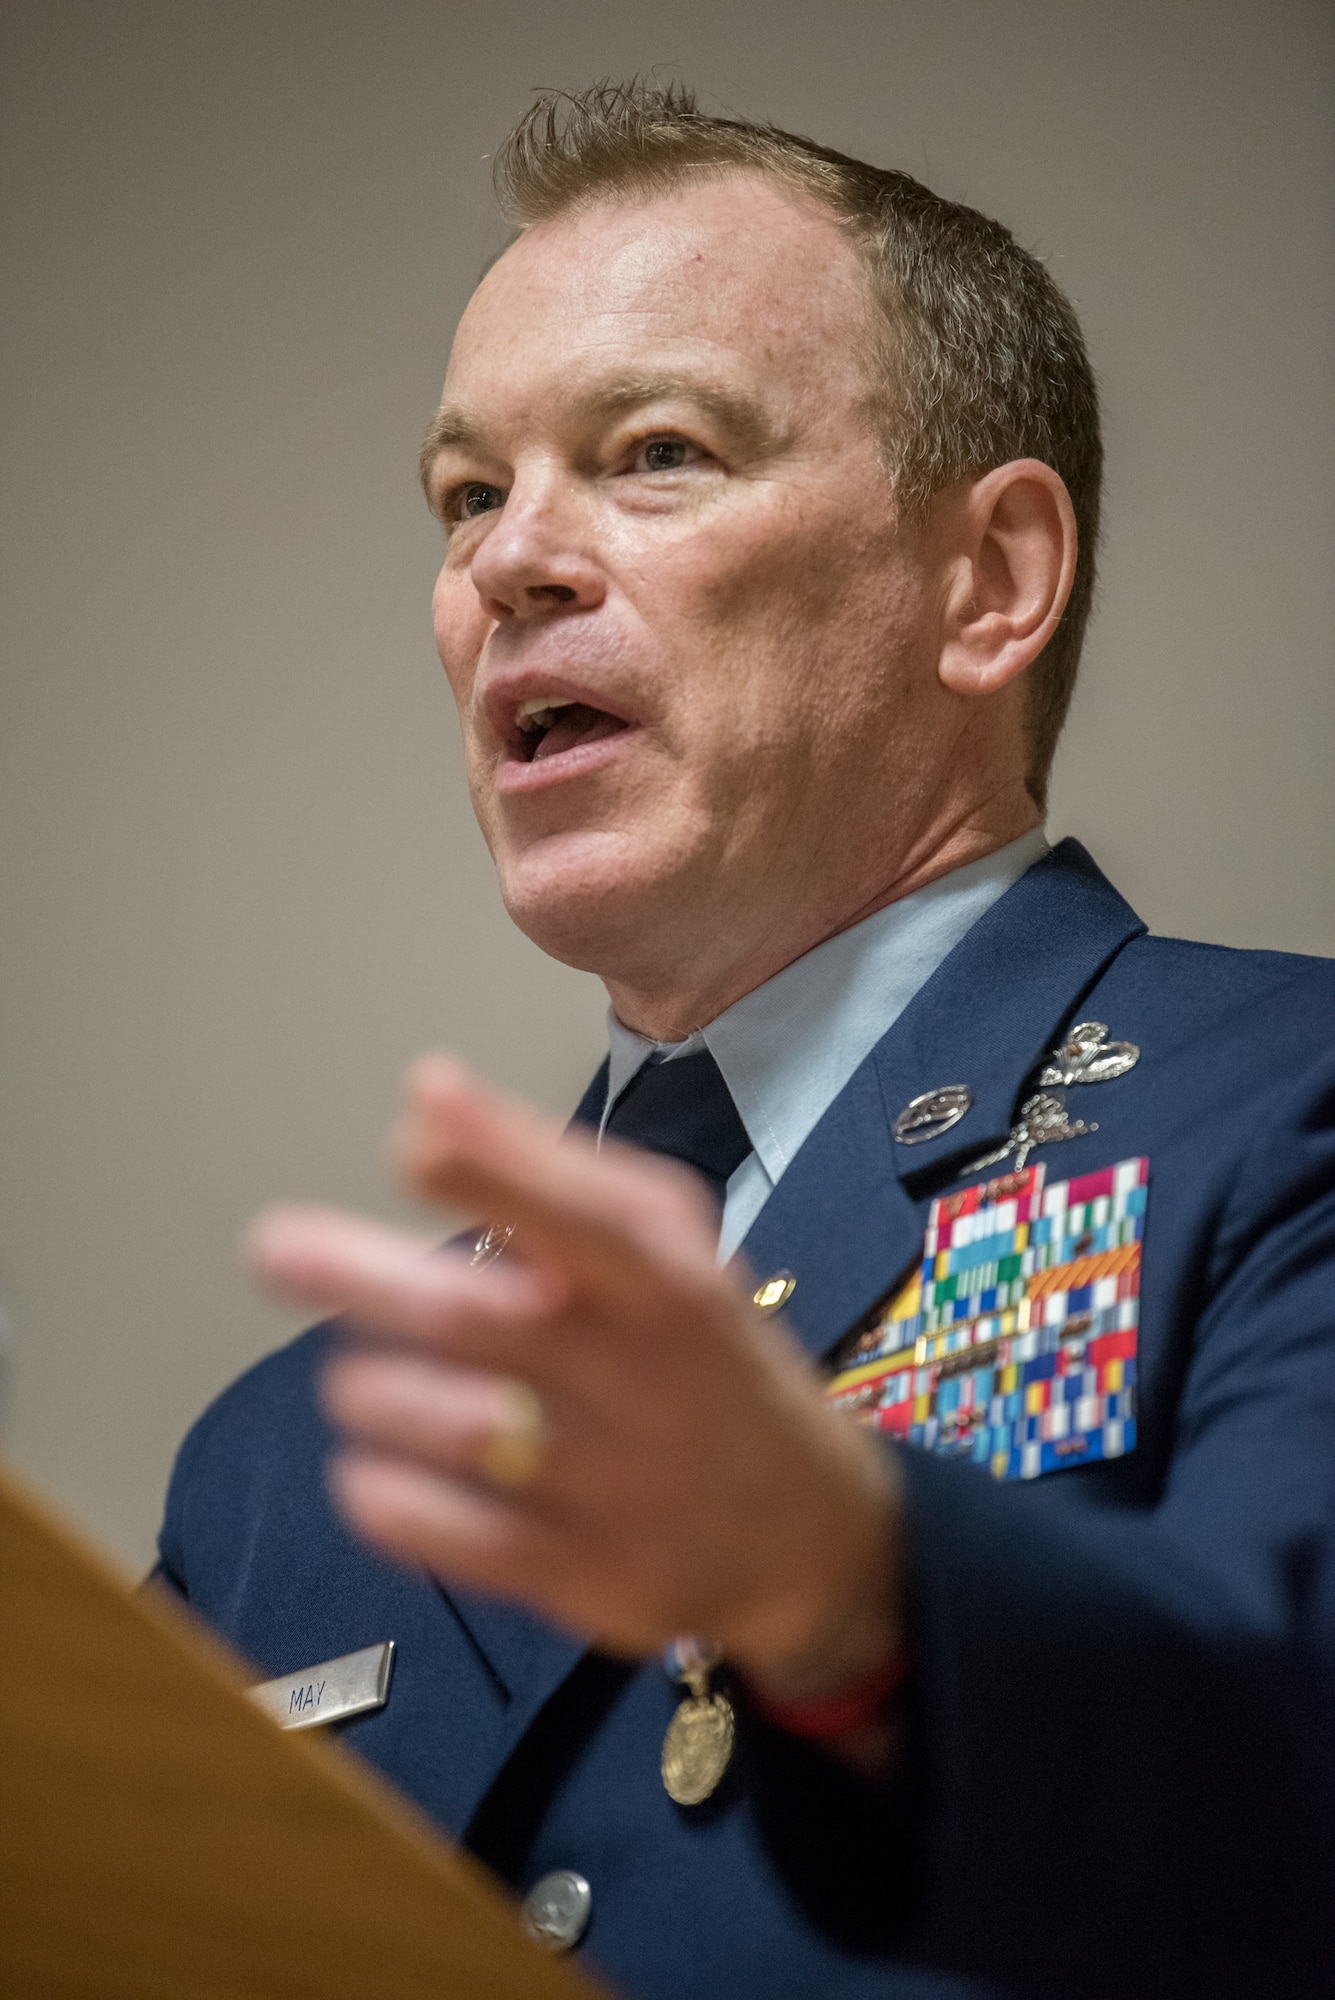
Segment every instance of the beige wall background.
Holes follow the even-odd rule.
[[[0,1280],[14,1323],[4,1442],[17,1464],[135,1563],[146,1562],[175,1442],[210,1395],[288,1330],[237,1273],[234,1239],[257,1203],[291,1193],[393,1210],[379,1151],[401,1066],[423,1046],[449,1044],[493,1076],[555,1108],[571,1105],[600,1053],[601,990],[542,957],[507,927],[468,808],[427,614],[437,537],[414,488],[414,447],[438,391],[452,325],[497,234],[486,157],[536,86],[653,69],[690,78],[715,106],[763,116],[921,177],[998,215],[1047,255],[1080,308],[1105,394],[1111,467],[1102,602],[1056,784],[1054,828],[1081,834],[1156,928],[1236,945],[1335,952],[1332,381],[1333,21],[1316,0],[706,0],[554,0],[37,3],[3,8],[6,598],[3,703],[3,1132],[0,1162]]]

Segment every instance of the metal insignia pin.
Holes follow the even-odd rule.
[[[796,1278],[788,1270],[781,1270],[763,1282],[753,1293],[753,1304],[759,1311],[768,1316],[778,1312],[787,1302],[796,1288]]]
[[[1022,1170],[1035,1147],[1081,1136],[1098,1130],[1098,1124],[1069,1118],[1060,1089],[1077,1085],[1107,1082],[1126,1073],[1139,1061],[1141,1050],[1135,1043],[1107,1040],[1107,1024],[1090,1020],[1073,1025],[1065,1039],[1050,1052],[1038,1076],[1039,1084],[1050,1087],[1026,1099],[1004,1146],[972,1163],[965,1171],[970,1174],[1000,1162],[1014,1152],[1016,1167]]]
[[[965,1085],[951,1085],[938,1088],[914,1097],[893,1121],[892,1132],[896,1143],[907,1146],[925,1143],[942,1135],[962,1119],[973,1103],[973,1092]]]
[[[1004,1145],[996,1151],[973,1162],[964,1171],[971,1174],[1001,1161],[1014,1152],[1016,1169],[1023,1169],[1032,1151],[1038,1146],[1076,1138],[1098,1130],[1097,1124],[1068,1118],[1062,1097],[1044,1092],[1031,1096],[1021,1106],[1019,1116]]]
[[[502,1255],[514,1235],[514,1224],[490,1224],[477,1238],[470,1260],[471,1269],[484,1269]]]
[[[1038,1079],[1041,1085],[1066,1087],[1074,1085],[1107,1081],[1124,1074],[1138,1063],[1141,1049],[1131,1042],[1104,1040],[1108,1032],[1106,1024],[1092,1021],[1075,1024],[1064,1041],[1052,1051]]]

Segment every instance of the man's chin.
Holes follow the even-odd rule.
[[[662,856],[653,856],[622,834],[590,834],[540,843],[498,863],[502,897],[511,920],[541,950],[564,964],[614,978],[628,958],[644,958],[647,932],[652,935],[658,913],[666,923],[680,887],[679,872]]]

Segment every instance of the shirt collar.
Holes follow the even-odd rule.
[[[1049,848],[1043,829],[1036,829],[984,858],[951,872],[807,952],[683,1042],[664,1045],[637,1035],[609,1013],[609,1081],[603,1125],[619,1094],[656,1050],[670,1060],[706,1046],[717,1061],[769,1183],[774,1184],[856,1069],[967,931]]]

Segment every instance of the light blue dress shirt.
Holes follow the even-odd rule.
[[[609,1090],[602,1125],[621,1091],[656,1049],[670,1059],[708,1047],[720,1068],[754,1148],[727,1183],[719,1249],[721,1263],[741,1244],[790,1161],[854,1072],[964,935],[1008,888],[1049,850],[1044,831],[1037,830],[889,905],[803,955],[680,1044],[655,1043],[629,1030],[609,1012]]]

